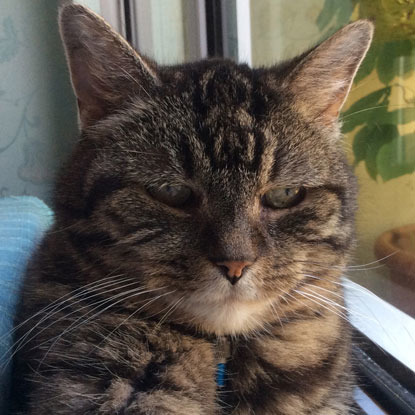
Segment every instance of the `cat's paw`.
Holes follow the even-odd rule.
[[[124,411],[124,415],[204,415],[213,414],[214,412],[208,410],[207,406],[204,407],[201,403],[186,397],[181,391],[167,390],[158,390],[150,392],[140,392],[135,395],[134,399]]]
[[[138,391],[134,387],[128,380],[122,379],[117,379],[112,381],[110,387],[106,390],[105,402],[100,406],[99,415],[110,415],[121,412],[125,415],[200,415],[207,415],[213,413],[200,403],[187,397],[180,391],[159,389],[146,392]]]
[[[112,381],[110,387],[106,391],[103,404],[100,407],[99,414],[108,415],[113,414],[126,409],[134,398],[135,389],[130,382],[124,379],[119,378]]]

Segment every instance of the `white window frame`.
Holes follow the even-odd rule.
[[[252,37],[251,30],[251,21],[250,4],[250,0],[236,0],[236,10],[237,28],[238,50],[238,59],[239,63],[245,63],[251,66],[252,64],[252,46],[251,41]]]
[[[360,407],[366,414],[375,415],[388,415],[365,393],[362,389],[358,388],[355,388],[354,393],[354,398],[356,402]]]
[[[344,277],[343,282],[345,294],[345,299],[349,314],[349,319],[353,326],[363,333],[371,340],[390,354],[415,373],[415,319],[408,315],[362,286]]]

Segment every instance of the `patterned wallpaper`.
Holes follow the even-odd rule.
[[[38,196],[47,202],[50,198],[50,190],[58,167],[64,160],[77,136],[77,124],[75,100],[71,90],[68,74],[58,31],[57,18],[57,0],[1,0],[0,5],[0,196],[25,194]]]

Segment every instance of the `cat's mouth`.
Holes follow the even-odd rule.
[[[249,271],[234,285],[221,275],[215,273],[208,275],[212,278],[205,278],[200,284],[197,290],[188,295],[182,300],[180,294],[170,300],[173,304],[180,300],[177,310],[177,314],[186,321],[190,321],[196,326],[204,331],[219,335],[234,335],[246,333],[261,327],[264,320],[268,314],[273,300],[260,291],[256,285],[253,271]]]
[[[231,287],[231,290],[218,301],[210,299],[192,298],[182,304],[186,313],[191,314],[191,320],[197,326],[208,332],[218,335],[236,335],[250,332],[261,327],[265,317],[269,312],[272,301],[269,299],[249,299],[243,296],[242,291],[235,287]]]

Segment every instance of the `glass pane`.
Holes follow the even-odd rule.
[[[251,41],[253,66],[270,65],[298,54],[323,39],[348,22],[361,18],[370,18],[376,21],[375,39],[363,64],[357,75],[349,97],[343,109],[342,115],[345,144],[350,161],[358,178],[360,190],[358,201],[357,226],[358,243],[355,251],[353,265],[346,274],[352,279],[410,315],[415,316],[415,55],[415,31],[414,6],[412,2],[390,0],[379,2],[368,0],[304,0],[293,2],[278,0],[262,0],[258,2],[251,1]]]
[[[206,37],[206,28],[204,0],[129,0],[130,19],[129,24],[131,28],[131,42],[136,49],[146,56],[163,65],[175,64],[199,59],[205,57],[207,52]],[[124,1],[118,0],[108,2],[104,0],[75,0],[75,2],[87,6],[102,16],[116,30],[126,37],[125,6]]]
[[[206,56],[206,32],[204,10],[204,2],[197,0],[133,0],[132,5],[132,28],[134,45],[140,52],[153,59],[160,64],[175,64],[199,59]]]

